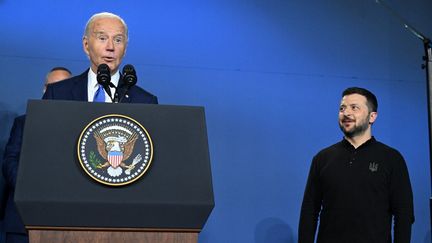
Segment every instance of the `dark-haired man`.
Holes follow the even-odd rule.
[[[5,148],[4,159],[2,165],[2,173],[6,181],[6,191],[3,193],[7,194],[7,199],[5,207],[4,226],[3,226],[5,233],[5,242],[10,243],[27,242],[28,238],[25,232],[24,226],[19,216],[14,203],[14,196],[17,168],[19,159],[26,115],[22,115],[15,118],[13,124],[8,142]],[[66,67],[53,67],[47,74],[45,79],[43,92],[45,92],[47,85],[55,83],[71,77],[72,73]]]
[[[376,121],[378,104],[376,96],[366,89],[354,87],[344,90],[339,110],[339,125],[345,136],[342,141],[320,151],[313,159],[311,166],[302,204],[299,227],[299,243],[315,243],[316,228],[319,220],[319,227],[316,243],[392,243],[392,221],[394,221],[394,242],[401,243],[410,243],[411,231],[411,226],[414,221],[412,191],[407,168],[402,155],[396,150],[376,140],[372,135],[372,124]]]
[[[72,75],[71,71],[68,69],[64,67],[55,67],[51,69],[46,76],[43,91],[44,94],[48,85],[59,81],[64,80],[71,77]]]

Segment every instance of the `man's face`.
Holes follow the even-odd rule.
[[[369,112],[367,104],[367,100],[364,96],[357,94],[351,94],[343,97],[341,103],[339,110],[339,125],[345,136],[351,138],[360,135],[364,134],[365,131],[370,128],[371,124],[375,121],[377,114],[376,112]]]
[[[83,49],[89,57],[91,64],[91,69],[96,73],[99,65],[104,63],[108,65],[112,74],[117,71],[126,51],[127,41],[125,33],[125,29],[121,21],[115,18],[100,18],[93,21],[90,26],[88,36],[83,38]]]

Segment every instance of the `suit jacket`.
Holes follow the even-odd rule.
[[[22,138],[24,130],[25,119],[25,115],[23,115],[15,118],[7,145],[6,145],[4,154],[2,168],[3,172],[6,182],[6,189],[7,199],[5,208],[4,223],[4,231],[7,232],[21,233],[25,233],[24,225],[21,220],[15,207],[14,198],[14,192],[16,181],[17,172],[18,164],[20,156],[20,152],[22,143]]]
[[[26,233],[24,226],[18,214],[13,200],[17,174],[18,165],[24,130],[25,119],[25,115],[16,118],[13,125],[8,143],[7,143],[4,155],[3,168],[3,172],[7,183],[8,195],[5,212],[4,225],[5,232],[20,233]],[[87,91],[88,75],[88,70],[79,75],[66,80],[48,85],[45,93],[42,99],[68,100],[87,101],[88,99]],[[137,86],[132,86],[126,95],[124,89],[120,93],[120,98],[125,94],[124,98],[120,101],[123,103],[136,103],[157,104],[158,100],[157,97]],[[119,82],[119,87],[123,86],[121,82]]]
[[[88,70],[83,73],[79,75],[66,80],[48,85],[45,93],[42,99],[68,100],[88,101],[87,87],[88,79]],[[157,104],[158,102],[157,97],[137,86],[132,86],[125,96],[122,89],[119,95],[121,98],[124,94],[124,98],[120,101],[123,103],[136,103]],[[120,80],[118,86],[122,88],[123,84]]]

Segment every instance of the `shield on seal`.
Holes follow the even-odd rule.
[[[108,161],[110,164],[114,169],[118,167],[122,161],[123,157],[123,152],[119,151],[109,151],[107,157]]]

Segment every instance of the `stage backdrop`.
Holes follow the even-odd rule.
[[[414,193],[416,222],[413,227],[412,243],[430,243],[429,200],[431,189],[428,145],[425,71],[421,69],[423,50],[422,42],[412,35],[387,11],[373,0],[336,0],[322,1],[300,0],[259,0],[241,1],[235,0],[201,1],[62,1],[0,0],[0,145],[3,150],[14,116],[25,112],[27,99],[41,98],[43,81],[47,71],[55,66],[67,66],[76,75],[88,68],[88,60],[82,49],[81,41],[85,23],[92,14],[103,11],[115,12],[125,19],[130,28],[130,41],[124,63],[134,64],[138,72],[140,85],[157,95],[161,104],[204,106],[206,111],[216,206],[200,236],[199,243],[217,243],[226,242],[241,243],[296,242],[300,207],[311,159],[319,150],[340,140],[342,136],[336,123],[341,91],[350,86],[361,86],[372,90],[379,98],[379,117],[373,129],[377,139],[398,149],[406,158]],[[393,0],[388,3],[426,36],[432,37],[432,2],[428,0]]]

